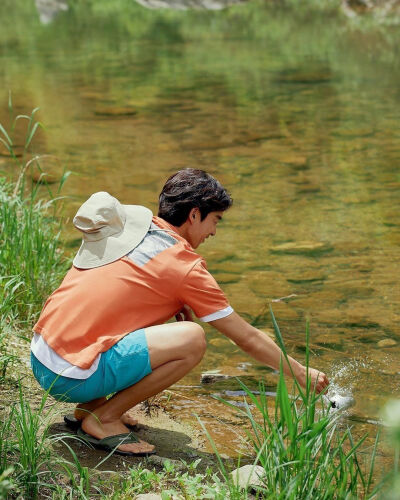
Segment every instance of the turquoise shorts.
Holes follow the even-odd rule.
[[[58,375],[47,368],[31,353],[31,364],[34,376],[44,390],[49,392],[55,399],[67,402],[83,403],[118,392],[135,384],[151,372],[150,358],[144,329],[140,329],[129,334],[124,337],[107,351],[101,354],[100,361],[97,369],[88,379],[76,379]]]

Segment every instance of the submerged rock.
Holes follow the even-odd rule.
[[[394,340],[390,338],[386,338],[381,340],[377,343],[378,347],[392,347],[397,345],[397,342]]]
[[[122,116],[131,116],[137,114],[137,110],[130,106],[99,106],[95,109],[94,113],[99,116],[115,117]]]
[[[332,247],[326,243],[322,242],[304,241],[300,241],[296,242],[289,242],[281,244],[271,248],[271,252],[276,254],[301,255],[310,256],[317,255],[332,251]]]
[[[10,153],[2,143],[0,143],[0,157],[8,158],[13,159],[14,154],[15,157],[19,158],[23,156],[24,152],[24,146],[22,145],[13,145],[13,151],[13,155]]]
[[[63,177],[64,171],[64,166],[62,165],[57,157],[50,155],[39,155],[30,161],[30,167],[29,171],[31,179],[36,183],[45,184],[50,184],[59,183]]]
[[[286,279],[290,283],[302,285],[316,283],[320,283],[326,280],[328,276],[324,269],[305,269],[301,268],[297,269],[291,270]]]
[[[263,467],[256,465],[245,465],[233,471],[231,474],[234,484],[242,489],[247,489],[253,487],[262,486],[263,482],[261,478],[265,475],[265,471]]]

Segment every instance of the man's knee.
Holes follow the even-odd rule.
[[[207,345],[206,342],[206,338],[204,330],[201,326],[196,323],[188,323],[188,329],[186,333],[186,344],[188,353],[198,362],[202,359],[205,353]]]

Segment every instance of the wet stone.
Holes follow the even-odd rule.
[[[200,383],[203,384],[209,384],[217,382],[231,378],[229,375],[211,372],[206,372],[201,374]]]
[[[386,338],[381,340],[377,343],[378,347],[392,347],[397,345],[397,342],[394,340],[390,338]]]

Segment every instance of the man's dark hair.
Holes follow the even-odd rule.
[[[186,168],[177,172],[170,177],[165,184],[159,196],[159,207],[158,216],[177,227],[181,226],[186,220],[192,208],[199,208],[202,221],[210,212],[217,211],[226,211],[232,204],[232,199],[229,194],[217,180],[205,171],[198,169]]]

